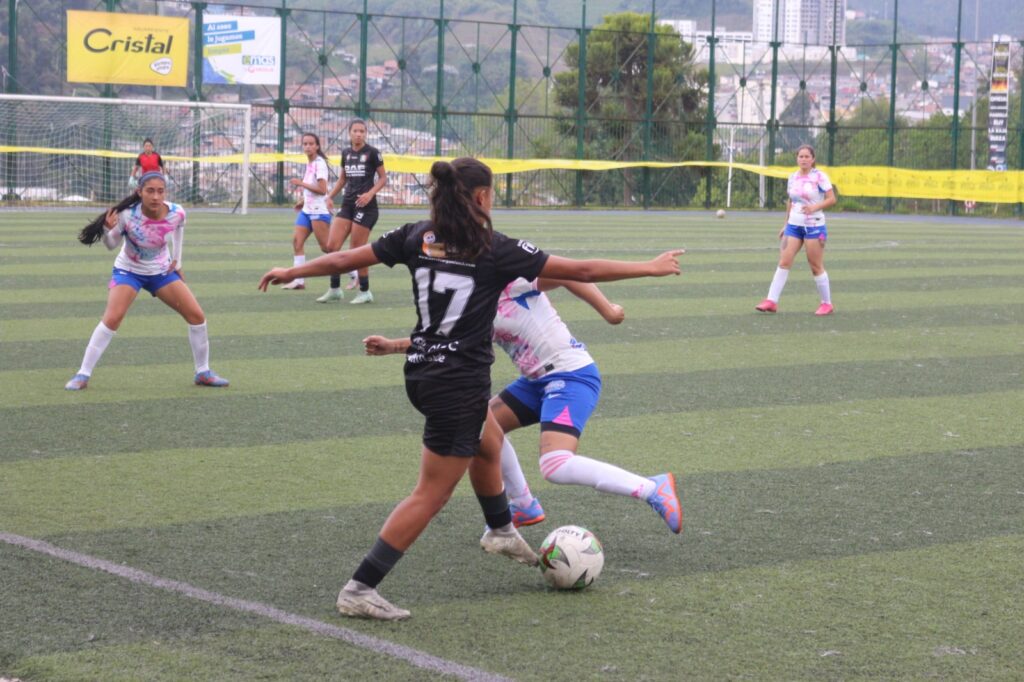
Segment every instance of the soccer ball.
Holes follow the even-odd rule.
[[[571,589],[580,590],[591,584],[600,575],[604,562],[603,548],[599,540],[588,529],[571,525],[557,528],[546,537],[540,548],[540,568],[545,581],[552,587],[559,589]]]
[[[727,212],[723,209],[718,209],[715,215],[716,215],[717,218],[721,219],[725,218]]]

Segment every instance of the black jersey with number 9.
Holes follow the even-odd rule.
[[[468,383],[488,380],[494,357],[491,341],[498,298],[504,288],[519,276],[531,280],[537,277],[549,257],[531,243],[510,238],[494,231],[490,249],[482,253],[473,263],[447,255],[444,245],[439,243],[430,220],[407,224],[385,234],[371,246],[380,262],[390,267],[403,262],[412,274],[414,299],[419,321],[412,333],[405,371],[407,379],[440,379],[447,382]]]

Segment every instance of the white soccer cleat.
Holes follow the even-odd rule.
[[[410,611],[395,606],[379,595],[376,589],[370,588],[354,580],[350,580],[339,593],[336,604],[337,610],[343,615],[378,620],[392,621],[408,619],[411,615]]]
[[[305,286],[304,282],[300,280],[293,280],[292,282],[285,284],[280,287],[283,290],[304,290]]]
[[[481,548],[486,552],[506,556],[518,562],[531,566],[539,566],[539,558],[530,546],[514,528],[511,533],[503,533],[487,528],[480,540]]]
[[[350,303],[351,304],[361,304],[372,303],[374,300],[372,293],[368,290],[367,291],[363,291],[356,295]]]
[[[326,293],[317,298],[315,302],[322,303],[326,303],[337,302],[343,300],[344,296],[341,289],[329,289]]]

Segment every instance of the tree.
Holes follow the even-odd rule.
[[[649,145],[645,148],[651,15],[625,12],[607,16],[586,38],[583,106],[586,114],[585,141],[587,158],[635,160],[642,158],[673,160],[701,158],[704,112],[706,73],[695,68],[693,46],[683,41],[672,27],[656,24],[651,78],[653,82]],[[567,46],[565,61],[569,69],[555,76],[555,102],[574,114],[563,121],[563,134],[575,138],[579,94],[581,51],[579,42]],[[616,204],[614,175],[605,173],[602,178],[590,178],[591,192],[600,193],[602,199]],[[637,172],[626,172],[621,190],[625,204],[633,203],[640,193],[636,180]],[[686,203],[696,190],[696,180],[673,184],[677,196],[665,199],[671,203]]]

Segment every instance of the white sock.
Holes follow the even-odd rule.
[[[771,283],[767,297],[770,300],[777,303],[786,284],[789,273],[788,269],[777,267]]]
[[[510,502],[520,507],[528,506],[532,501],[533,497],[521,467],[515,450],[506,436],[503,440],[501,455],[501,463],[502,475],[506,491]]]
[[[189,325],[189,339],[194,360],[195,370],[196,374],[209,370],[209,346],[206,321],[199,325]]]
[[[116,332],[110,329],[101,321],[94,330],[86,348],[81,366],[78,372],[87,376],[91,376],[93,370],[105,351]]]
[[[814,277],[814,280],[822,303],[826,303],[831,304],[830,284],[827,272],[822,272],[822,274]]]
[[[632,473],[613,465],[586,457],[577,455],[567,450],[557,450],[543,454],[540,459],[540,467],[545,479],[553,483],[589,486],[603,492],[646,499],[655,489],[655,483],[651,480]]]
[[[293,265],[296,266],[303,265],[306,261],[305,255],[295,255],[293,258]],[[293,281],[300,284],[304,284],[305,282],[304,278],[297,278]]]

